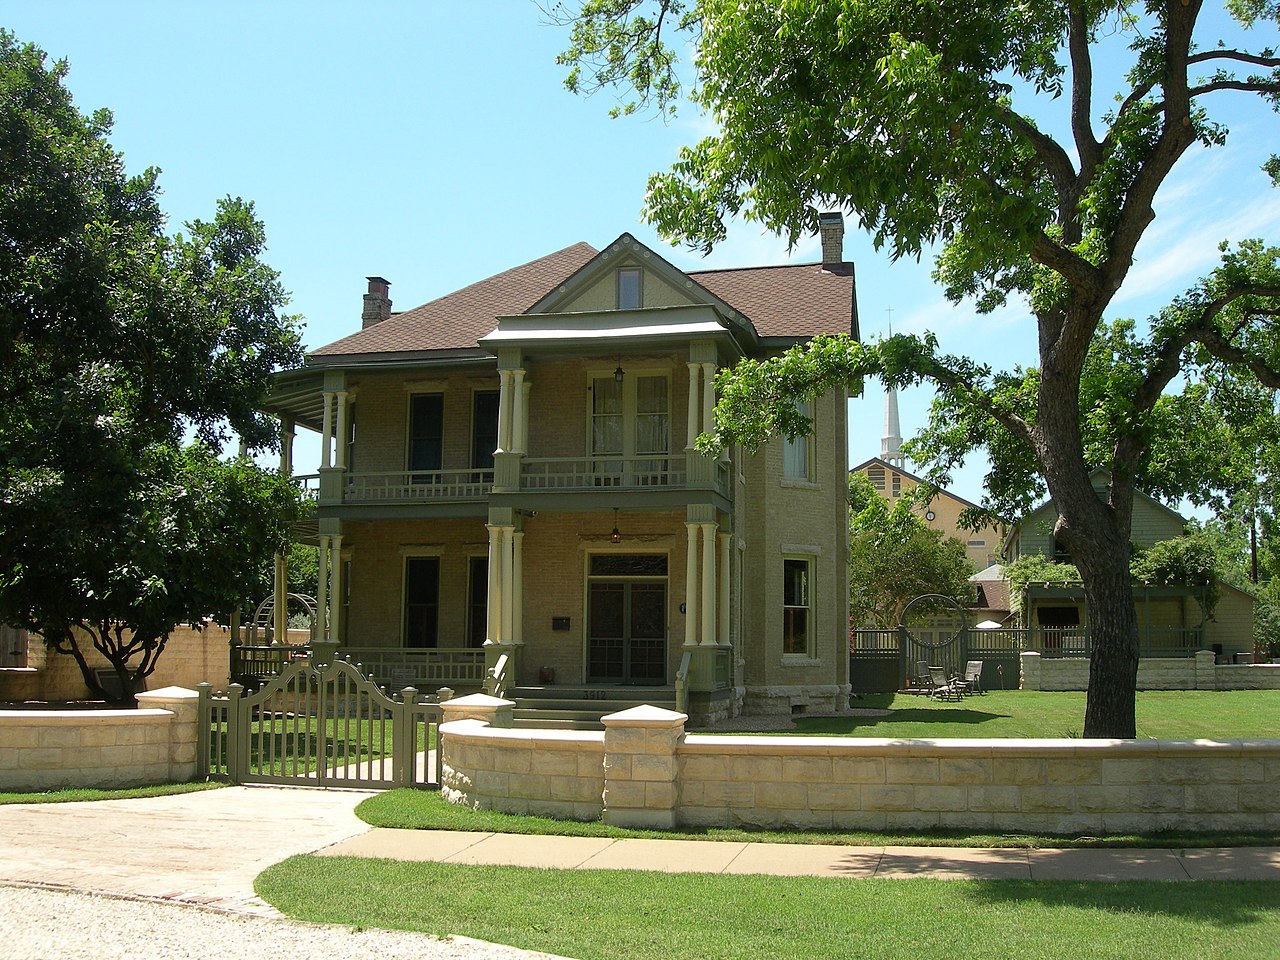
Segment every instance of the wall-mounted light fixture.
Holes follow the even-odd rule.
[[[610,541],[614,544],[620,544],[622,540],[622,535],[618,526],[618,518],[619,508],[615,507],[614,509],[615,519],[614,525],[610,535]]]

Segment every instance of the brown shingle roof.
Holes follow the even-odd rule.
[[[598,254],[586,243],[580,243],[504,272],[407,311],[313,351],[313,356],[326,357],[447,350],[475,350],[480,338],[493,331],[497,317],[522,313]],[[851,267],[828,273],[816,264],[689,272],[688,276],[750,319],[760,337],[807,337],[822,333],[850,333],[853,304],[853,275]]]
[[[741,311],[750,319],[761,337],[807,337],[817,335],[857,332],[852,320],[854,279],[851,267],[836,273],[823,270],[820,263],[707,271],[690,271],[688,275],[718,297]]]
[[[477,282],[315,350],[312,355],[323,356],[463,349],[476,349],[479,339],[494,330],[497,316],[521,313],[569,275],[593,258],[598,251],[584,243],[579,243]]]

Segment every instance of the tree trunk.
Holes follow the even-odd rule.
[[[1091,738],[1134,738],[1136,734],[1135,700],[1138,663],[1138,628],[1134,596],[1126,552],[1122,563],[1110,562],[1106,569],[1085,571],[1084,564],[1080,566],[1088,612],[1088,626],[1092,647],[1084,729],[1084,736]]]

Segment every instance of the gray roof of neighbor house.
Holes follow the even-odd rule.
[[[463,354],[483,352],[478,340],[493,331],[498,317],[523,313],[554,288],[591,262],[599,253],[587,243],[579,243],[478,282],[387,319],[313,351],[311,357],[322,364],[386,354],[409,355],[442,352]],[[708,292],[743,313],[761,339],[801,339],[823,333],[858,334],[853,264],[809,264],[685,272]]]

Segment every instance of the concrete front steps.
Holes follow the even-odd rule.
[[[520,686],[505,695],[516,704],[513,713],[516,726],[525,728],[603,730],[601,717],[644,704],[675,710],[675,689],[669,686],[601,685],[582,686],[550,685],[546,686]]]

